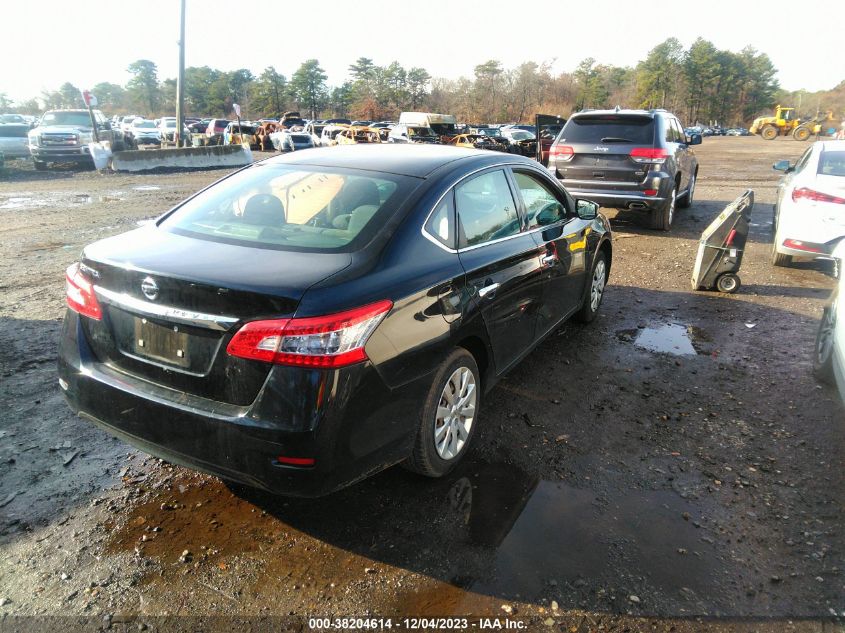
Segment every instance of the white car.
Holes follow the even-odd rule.
[[[831,296],[829,303],[824,309],[817,334],[814,355],[814,371],[819,380],[835,385],[844,406],[845,404],[845,273],[843,273],[843,263],[845,263],[845,241],[841,241],[832,254],[838,260],[839,281]]]
[[[155,125],[154,121],[142,119],[136,119],[132,124],[129,131],[133,138],[136,145],[156,144],[160,144],[161,140],[161,134]]]
[[[794,257],[817,259],[830,259],[832,251],[845,235],[845,141],[837,140],[815,141],[793,166],[786,159],[773,164],[774,169],[786,173],[779,183],[773,221],[774,236],[772,262],[775,266],[788,266]]]
[[[26,124],[5,123],[7,124],[0,124],[0,151],[2,151],[7,159],[16,158],[30,158],[28,134],[30,130],[30,126]]]

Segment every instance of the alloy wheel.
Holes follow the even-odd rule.
[[[434,441],[438,456],[444,460],[450,460],[455,458],[465,446],[474,420],[477,400],[477,387],[475,377],[472,371],[466,367],[460,367],[455,370],[447,381],[441,394],[434,423]]]
[[[597,311],[601,301],[606,283],[606,265],[603,259],[601,259],[596,263],[591,284],[591,291],[590,307],[593,312]]]

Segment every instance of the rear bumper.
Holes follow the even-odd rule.
[[[426,385],[415,383],[391,392],[369,362],[337,370],[315,370],[274,366],[254,403],[242,407],[191,396],[123,373],[98,361],[87,343],[79,315],[69,310],[65,318],[59,353],[58,374],[65,397],[73,411],[129,443],[153,455],[184,466],[275,493],[311,497],[325,495],[405,459],[412,450],[418,419],[407,412],[421,410]],[[315,465],[307,468],[279,464],[278,456],[315,458]],[[308,392],[301,389],[303,382],[316,387]],[[296,371],[296,381],[287,379]]]
[[[608,183],[600,181],[591,181],[559,179],[561,183],[573,197],[594,201],[602,207],[621,209],[635,209],[651,211],[661,210],[671,192],[674,182],[673,178],[667,173],[660,172],[650,174],[644,183]],[[656,195],[645,195],[645,189],[657,190]]]

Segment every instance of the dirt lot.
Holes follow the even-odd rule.
[[[226,172],[216,171],[147,175],[102,175],[78,168],[42,173],[14,161],[0,178],[0,411],[0,630],[308,630],[308,618],[470,616],[538,630],[585,631],[842,631],[845,617],[845,416],[833,393],[811,377],[811,353],[818,316],[833,284],[828,266],[807,264],[784,270],[770,266],[772,206],[777,178],[769,166],[776,158],[796,158],[807,146],[789,139],[715,138],[695,149],[701,164],[696,203],[680,214],[669,235],[641,229],[636,216],[615,216],[614,265],[601,316],[590,327],[568,325],[535,351],[487,399],[476,447],[456,473],[441,481],[423,480],[396,468],[322,500],[290,500],[225,486],[220,480],[161,463],[71,415],[59,392],[55,371],[56,341],[64,309],[63,271],[89,242],[133,228]],[[756,192],[753,226],[739,294],[692,293],[689,280],[700,234],[712,217],[748,187]],[[393,620],[395,628],[433,628],[431,622]]]

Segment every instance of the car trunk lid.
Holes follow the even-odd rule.
[[[95,293],[103,308],[103,320],[83,319],[89,344],[98,360],[121,371],[181,391],[232,404],[245,405],[253,401],[268,375],[270,364],[230,357],[226,352],[226,343],[245,320],[292,317],[306,289],[349,266],[350,254],[306,253],[240,246],[186,237],[152,226],[98,242],[87,248],[82,261],[85,274],[94,281]]]

